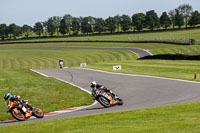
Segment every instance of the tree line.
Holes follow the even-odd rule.
[[[62,34],[63,36],[67,34],[70,35],[88,34],[98,33],[101,34],[107,32],[113,33],[118,32],[125,32],[131,30],[135,31],[139,31],[139,32],[144,30],[144,28],[148,29],[152,31],[157,28],[162,28],[167,29],[170,27],[175,28],[176,25],[180,29],[185,23],[185,27],[191,26],[195,27],[196,25],[200,24],[200,13],[196,10],[194,12],[192,6],[188,4],[183,4],[178,7],[168,12],[163,12],[160,17],[157,14],[154,10],[147,11],[146,14],[142,13],[136,13],[131,16],[127,15],[117,15],[113,17],[109,17],[105,19],[101,18],[96,18],[91,16],[87,17],[74,17],[69,14],[67,14],[62,17],[54,16],[43,22],[36,22],[34,26],[32,27],[26,24],[21,27],[13,23],[7,26],[6,24],[0,24],[0,36],[2,40],[14,38],[15,39],[23,34],[24,34],[27,39],[33,31],[36,34],[40,37],[41,35],[48,36],[48,35],[52,36]]]

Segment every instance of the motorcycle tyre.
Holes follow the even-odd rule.
[[[42,110],[38,108],[34,107],[32,111],[33,111],[32,114],[34,116],[37,118],[43,118],[44,116],[44,114]],[[35,111],[38,110],[42,113],[40,114],[39,114]]]
[[[15,108],[13,108],[10,112],[14,118],[18,120],[19,121],[24,121],[26,119],[24,113],[20,110],[16,108],[18,111],[20,111],[23,116],[23,118],[20,118],[16,116],[14,110]]]
[[[117,105],[123,105],[123,100],[121,99],[117,99],[118,101]]]
[[[99,96],[97,100],[100,104],[106,108],[108,108],[112,105],[110,105],[110,100],[103,96]],[[106,99],[108,103],[109,104],[105,104],[102,100],[103,97],[105,101]]]

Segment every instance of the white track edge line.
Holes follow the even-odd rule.
[[[94,71],[107,73],[112,74],[126,76],[141,77],[155,78],[159,79],[163,79],[170,80],[179,81],[191,83],[195,83],[200,84],[200,82],[196,81],[192,81],[179,79],[168,78],[162,77],[153,76],[143,75],[130,74],[122,73],[117,73],[111,72],[100,70],[93,69],[89,68],[75,68],[78,69],[84,69]]]
[[[50,77],[48,76],[47,75],[37,71],[33,69],[29,69],[32,71],[41,75],[45,77]]]
[[[66,111],[67,112],[71,112],[79,110],[86,108],[90,108],[89,107],[93,106],[98,103],[96,100],[95,100],[93,104],[85,106],[76,107],[72,107],[72,108],[76,108],[74,109],[76,110]],[[56,79],[69,84],[78,88],[81,89],[81,90],[87,92],[85,93],[91,94],[91,92],[81,87],[69,82],[63,80],[58,78],[54,78]],[[35,70],[31,69],[31,71],[35,72],[42,75],[43,76],[48,77],[50,77],[42,73]],[[52,112],[48,112],[51,113],[59,112],[59,111],[56,111]],[[65,113],[65,112],[61,112],[61,110],[60,113]],[[48,116],[50,115],[45,115]]]

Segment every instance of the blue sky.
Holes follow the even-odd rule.
[[[108,18],[106,17],[125,14],[131,16],[135,13],[139,13],[140,12],[145,13],[150,10],[154,9],[158,13],[159,17],[164,10],[168,12],[173,9],[177,8],[180,4],[186,3],[192,5],[193,9],[200,11],[200,0],[0,0],[0,24],[5,23],[8,25],[12,23],[22,26],[23,24],[27,24],[33,26],[36,22],[40,21],[44,21],[53,16],[63,16],[66,14],[70,14],[75,17],[81,17],[90,16]]]

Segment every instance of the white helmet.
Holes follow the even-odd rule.
[[[92,88],[96,87],[97,84],[96,81],[92,81],[90,87]]]

